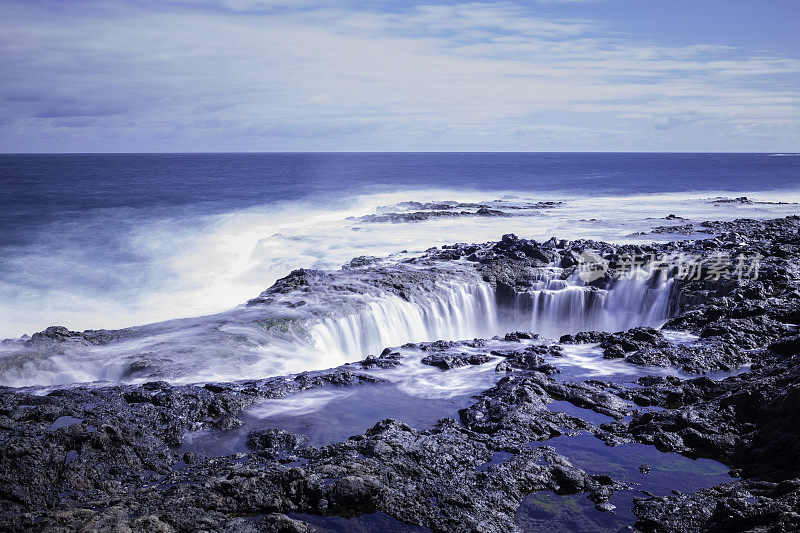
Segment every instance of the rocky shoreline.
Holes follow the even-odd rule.
[[[473,269],[504,298],[536,283],[536,270],[556,263],[567,275],[577,267],[582,253],[592,249],[607,261],[608,269],[590,285],[600,288],[609,283],[627,255],[693,254],[761,257],[758,277],[706,279],[707,265],[696,279],[676,279],[666,330],[683,332],[690,342],[645,326],[618,332],[582,332],[551,340],[518,331],[494,339],[420,343],[391,348],[335,369],[281,377],[199,385],[172,385],[160,379],[137,385],[92,385],[41,391],[0,387],[0,529],[11,531],[125,530],[146,531],[325,531],[340,527],[402,531],[528,531],[519,514],[524,498],[548,491],[560,498],[583,494],[598,513],[619,516],[612,529],[635,528],[642,531],[800,531],[800,216],[781,219],[702,223],[709,239],[646,245],[615,245],[590,241],[528,241],[508,235],[496,243],[450,245],[406,260],[417,269],[452,261]],[[391,386],[390,375],[413,358],[439,372],[455,374],[466,368],[491,367],[494,385],[473,396],[455,415],[421,428],[399,418],[377,419],[344,441],[310,444],[301,434],[276,427],[250,428],[244,419],[248,409],[266,400],[288,398],[311,391],[358,391]],[[649,495],[612,471],[582,469],[572,456],[547,442],[577,434],[593,436],[609,447],[643,445],[662,453],[714,460],[730,471],[729,481],[699,491]],[[573,379],[564,370],[565,352],[584,347],[596,348],[603,362],[651,372],[631,380]],[[50,328],[27,339],[8,342],[39,353],[64,349],[65,343],[104,344],[136,332],[71,332],[65,328]],[[200,453],[187,447],[188,437],[203,431],[222,435],[246,428],[246,450],[233,454]],[[328,274],[297,270],[248,304],[265,305],[292,291],[308,292]],[[410,290],[402,273],[376,266],[374,282],[402,297]],[[633,492],[632,520],[625,519],[616,497]],[[370,258],[360,258],[352,267],[369,268]],[[655,463],[640,466],[644,477]],[[423,206],[433,212],[443,206]]]

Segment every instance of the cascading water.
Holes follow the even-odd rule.
[[[497,333],[497,307],[494,292],[488,283],[459,281],[449,283],[438,292],[420,297],[411,303],[393,294],[387,294],[371,299],[362,309],[348,315],[326,318],[312,328],[315,349],[339,358],[342,362],[381,350],[387,346],[394,346],[413,341],[454,340],[490,336]]]
[[[258,378],[333,367],[409,342],[486,338],[512,330],[533,331],[550,338],[583,330],[617,331],[640,325],[659,326],[668,316],[673,283],[654,274],[642,279],[620,279],[604,290],[589,286],[576,277],[562,279],[563,270],[553,267],[538,269],[539,280],[522,292],[495,289],[469,269],[417,271],[410,267],[396,267],[385,275],[401,278],[412,277],[404,297],[367,280],[379,279],[371,269],[342,278],[324,278],[313,288],[266,294],[274,302],[243,307],[217,315],[138,327],[108,345],[93,346],[80,339],[53,347],[18,345],[3,347],[1,384],[16,386],[54,385],[101,380],[132,382],[165,379],[174,382],[230,381],[239,379]]]
[[[514,329],[534,331],[546,337],[557,338],[562,334],[588,330],[618,331],[638,326],[660,326],[668,317],[673,280],[663,278],[657,274],[648,274],[646,278],[619,279],[606,289],[599,289],[585,284],[576,277],[566,280],[558,278],[561,269],[549,268],[539,270],[540,279],[527,291],[514,293],[511,298],[496,293],[488,283],[477,280],[451,282],[439,291],[408,302],[391,293],[375,297],[356,312],[325,318],[311,329],[315,349],[338,362],[343,362],[408,342],[469,339],[476,337],[487,337]]]
[[[529,329],[546,337],[557,338],[562,334],[588,330],[619,331],[638,326],[660,326],[668,317],[673,285],[673,279],[665,279],[657,272],[647,273],[645,277],[614,280],[609,288],[601,289],[587,285],[575,276],[567,280],[544,276],[529,289],[499,298],[501,324],[509,327]],[[541,271],[555,276],[554,269]]]

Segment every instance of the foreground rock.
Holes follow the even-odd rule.
[[[5,530],[110,529],[123,525],[133,531],[186,531],[205,530],[306,531],[307,526],[284,515],[290,512],[352,516],[381,511],[403,521],[442,531],[512,531],[514,514],[523,496],[533,491],[548,490],[570,493],[588,492],[601,504],[621,485],[605,475],[589,475],[547,446],[527,447],[523,444],[543,435],[540,431],[518,432],[513,442],[502,432],[477,431],[446,418],[429,430],[415,430],[397,420],[386,420],[344,442],[318,448],[303,447],[304,437],[278,430],[251,432],[248,441],[254,452],[227,457],[212,457],[175,451],[188,431],[212,427],[231,428],[243,408],[260,398],[280,396],[321,386],[353,387],[371,378],[339,372],[314,376],[303,375],[288,383],[280,380],[199,387],[171,387],[161,382],[132,387],[59,391],[43,397],[7,390],[0,393],[4,445],[0,457],[0,522]],[[481,470],[496,452],[512,450],[514,455],[510,460]],[[539,400],[515,402],[526,409]],[[562,417],[560,425],[582,423]]]

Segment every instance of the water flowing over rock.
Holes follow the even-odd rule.
[[[540,245],[507,236],[500,244],[464,245],[430,251],[417,257],[355,260],[338,271],[296,270],[238,309],[216,315],[111,331],[72,332],[55,326],[28,339],[4,344],[2,383],[15,386],[64,384],[99,380],[137,382],[159,379],[182,383],[253,378],[329,367],[360,359],[387,346],[426,341],[489,337],[510,330],[529,330],[548,337],[588,330],[618,331],[641,325],[661,326],[676,302],[674,280],[652,271],[634,279],[612,279],[584,283],[575,267],[565,268],[556,265],[585,246],[610,247],[603,243],[577,243],[569,247],[554,240]],[[487,262],[463,261],[464,256],[481,255]]]

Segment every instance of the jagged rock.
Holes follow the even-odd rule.
[[[637,529],[648,532],[686,532],[769,531],[794,531],[800,529],[800,515],[797,511],[800,501],[800,482],[792,480],[778,484],[766,482],[741,482],[726,484],[695,493],[635,500],[634,512],[639,519],[636,524]]]
[[[424,364],[437,367],[446,370],[463,366],[472,365],[478,365],[486,363],[490,361],[491,357],[485,354],[437,354],[424,357],[421,361]]]
[[[307,441],[307,437],[287,432],[279,429],[270,428],[252,432],[248,435],[247,442],[248,446],[260,450],[266,450],[280,452],[286,452],[295,450]]]

